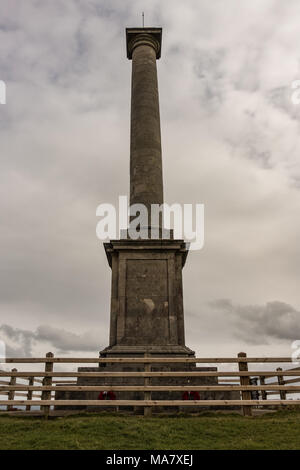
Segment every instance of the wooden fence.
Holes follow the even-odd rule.
[[[45,358],[0,358],[0,362],[18,364],[44,364],[44,371],[18,371],[15,367],[10,371],[0,370],[0,377],[7,380],[0,380],[0,395],[7,395],[7,400],[0,400],[0,405],[6,407],[8,412],[14,410],[18,406],[25,407],[26,411],[30,411],[32,406],[39,406],[47,417],[51,407],[81,406],[144,407],[144,415],[150,415],[153,407],[171,406],[176,407],[188,406],[199,407],[224,407],[241,406],[244,415],[252,415],[252,407],[277,407],[291,405],[300,405],[300,398],[291,398],[291,394],[300,393],[300,368],[283,369],[279,367],[275,370],[249,370],[249,364],[291,363],[292,359],[288,357],[247,357],[245,353],[239,353],[237,357],[231,358],[159,358],[147,356],[138,358],[58,358],[48,352]],[[151,393],[156,391],[163,392],[178,391],[182,392],[186,391],[209,392],[232,391],[239,392],[241,399],[219,400],[151,400]],[[144,399],[138,400],[55,400],[55,394],[58,390],[68,392],[99,392],[103,391],[126,392],[143,392]],[[144,364],[144,371],[120,372],[106,372],[100,369],[96,372],[84,372],[54,371],[54,364],[106,364],[104,363],[135,364]],[[151,385],[151,377],[214,377],[218,379],[218,384],[212,385]],[[219,364],[236,364],[238,370],[226,371],[198,370],[174,371],[157,371],[158,364],[165,365],[170,364],[189,363],[212,365]],[[76,385],[78,377],[95,378],[99,377],[112,378],[135,377],[144,378],[144,385]],[[277,394],[280,398],[269,398]],[[153,364],[157,370],[150,370]]]

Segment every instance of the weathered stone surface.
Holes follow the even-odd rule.
[[[105,355],[121,353],[123,348],[125,355],[131,349],[132,353],[138,352],[136,348],[140,347],[139,355],[147,352],[176,353],[191,355],[192,351],[185,347],[182,286],[182,269],[187,252],[184,242],[180,240],[141,240],[137,241],[127,240],[111,241],[105,247],[112,268],[111,309],[110,346],[100,353]]]
[[[151,208],[151,204],[163,204],[163,189],[161,143],[160,118],[156,62],[157,54],[157,39],[151,35],[151,31],[143,30],[135,34],[135,41],[136,45],[133,49],[131,54],[132,60],[132,80],[131,113],[130,166],[130,204],[132,205],[137,203],[145,205],[150,213]]]

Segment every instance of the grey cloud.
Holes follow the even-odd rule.
[[[39,344],[39,348],[45,348],[45,343],[49,344],[59,353],[65,354],[71,351],[80,352],[93,352],[94,355],[100,348],[101,350],[100,339],[97,332],[98,330],[91,331],[80,334],[76,334],[66,330],[49,326],[50,325],[40,325],[35,331],[18,328],[14,328],[5,324],[0,326],[0,338],[6,345],[7,350],[6,352],[7,356],[30,357],[36,344]]]
[[[32,331],[15,328],[5,324],[0,326],[1,340],[5,342],[6,346],[6,354],[16,356],[31,356],[32,342],[34,338],[34,334]],[[14,344],[8,344],[3,338],[7,338]]]
[[[211,303],[211,306],[220,311],[223,311],[226,317],[232,324],[237,336],[241,337],[249,343],[267,343],[274,339],[295,341],[300,338],[300,312],[292,306],[286,303],[278,301],[269,302],[264,305],[241,305],[234,303],[228,299],[221,299]]]
[[[197,84],[197,96],[200,102],[201,106],[203,106],[206,112],[217,112],[224,99],[226,92],[226,87],[224,83],[224,72],[226,51],[222,49],[215,50],[197,50],[194,60],[194,70],[196,77],[200,80]]]
[[[80,334],[76,334],[62,329],[51,327],[48,325],[43,325],[38,327],[35,334],[35,339],[41,341],[45,341],[49,342],[56,348],[61,351],[91,351],[95,352],[100,348],[100,344],[98,333],[98,329]]]

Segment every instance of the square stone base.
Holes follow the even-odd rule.
[[[144,386],[144,377],[79,377],[77,380],[77,385],[84,386],[111,386],[111,390],[115,393],[117,400],[144,400],[144,392],[136,391],[113,391],[115,386]],[[218,385],[218,377],[203,377],[150,377],[150,385],[177,386],[183,386]],[[127,372],[144,371],[144,364],[120,363],[112,364],[100,364],[99,367],[82,367],[78,368],[78,372]],[[197,367],[192,363],[170,363],[153,365],[151,371],[185,371],[189,370],[194,371],[217,371],[217,367]],[[97,400],[99,395],[100,391],[95,391],[88,392],[84,391],[68,392],[58,390],[55,394],[56,399],[61,400],[77,400],[81,399],[88,400]],[[219,392],[209,391],[199,392],[200,400],[220,400],[224,399],[229,400],[233,399],[238,400],[240,396],[239,392],[233,392],[228,390]],[[161,411],[176,412],[179,410],[190,412],[195,412],[206,409],[222,409],[226,407],[217,407],[206,406],[169,407],[165,406],[163,407],[154,407],[153,410],[157,412]],[[183,391],[155,391],[151,393],[151,399],[156,400],[182,400]],[[98,412],[102,410],[114,410],[111,406],[107,407],[79,406],[66,406],[58,409],[78,409]],[[122,407],[121,409],[129,410],[133,411],[133,407]],[[226,409],[237,409],[237,407],[230,408],[227,405]],[[144,407],[138,407],[141,413]]]

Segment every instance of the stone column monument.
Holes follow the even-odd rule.
[[[185,345],[182,279],[182,271],[188,254],[188,250],[184,241],[164,237],[163,222],[161,218],[158,222],[157,238],[131,240],[129,229],[120,240],[114,240],[104,244],[109,265],[112,270],[110,328],[109,346],[100,352],[100,357],[138,357],[146,355],[171,358],[168,363],[152,365],[152,370],[201,371],[216,371],[216,367],[198,367],[193,363],[172,363],[172,357],[193,357],[195,353]],[[156,62],[161,53],[162,28],[130,28],[126,30],[127,46],[127,56],[132,62],[131,131],[130,160],[130,204],[144,204],[150,213],[151,204],[163,204],[163,189],[160,120]],[[151,377],[151,385],[218,385],[217,377],[186,376],[188,377]],[[113,390],[114,385],[143,385],[143,377],[78,377],[77,385],[110,385]],[[124,362],[101,364],[97,367],[79,367],[78,372],[97,372],[101,368],[108,372],[145,370],[143,365]],[[56,399],[97,399],[98,392],[62,392],[57,389]],[[203,399],[212,399],[237,398],[230,392],[201,392],[199,396]],[[152,399],[181,399],[182,393],[178,391],[162,392],[156,391],[152,393]],[[143,399],[143,392],[116,392],[118,399]],[[151,221],[147,221],[146,230],[151,230]]]
[[[183,240],[165,239],[161,237],[164,233],[161,216],[158,222],[157,238],[132,240],[129,235],[119,240],[115,240],[104,244],[108,261],[112,272],[110,331],[110,342],[108,347],[101,352],[101,356],[143,355],[149,353],[160,356],[165,355],[194,355],[193,351],[185,346],[182,283],[182,271],[188,252],[186,245]],[[143,204],[151,215],[151,204],[163,204],[163,182],[159,102],[156,61],[161,57],[162,28],[127,28],[126,32],[127,48],[127,56],[132,62],[131,127],[130,152],[130,205]],[[146,228],[150,236],[151,221],[148,220]]]

